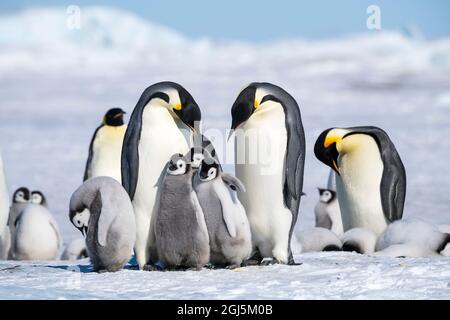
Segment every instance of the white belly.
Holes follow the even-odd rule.
[[[381,201],[380,186],[383,169],[383,164],[375,141],[367,141],[362,149],[349,154],[345,154],[339,157],[338,161],[341,175],[336,177],[336,184],[344,229],[345,231],[357,227],[371,230],[377,234],[383,232],[387,225],[387,222],[384,215]]]
[[[251,227],[253,241],[263,256],[272,256],[274,248],[281,242],[287,241],[292,219],[292,213],[285,207],[283,198],[284,168],[287,139],[284,114],[281,106],[265,106],[265,110],[255,112],[249,120],[236,132],[235,145],[236,176],[241,180],[246,188],[246,192],[240,192],[238,196],[246,210]]]
[[[91,164],[91,177],[108,176],[113,178],[120,182],[121,182],[121,154],[124,135],[126,130],[126,125],[118,127],[104,126],[97,132],[93,147],[93,158]]]
[[[59,241],[58,236],[54,229],[50,223],[51,216],[47,209],[39,205],[34,205],[30,204],[24,211],[20,219],[16,230],[15,239],[15,257],[20,260],[52,260],[57,258],[59,249],[58,243]]]
[[[176,122],[165,108],[154,106],[148,106],[144,109],[141,135],[138,148],[139,156],[139,172],[136,190],[133,201],[133,205],[137,216],[142,215],[146,216],[150,218],[153,214],[159,179],[163,173],[166,164],[170,159],[173,154],[178,153],[186,154],[190,149],[190,143],[192,142],[187,140],[180,129],[190,132],[189,128],[180,122]]]

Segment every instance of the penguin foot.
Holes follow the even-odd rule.
[[[209,262],[206,266],[205,264],[205,268],[210,270],[214,270],[218,268],[214,265],[210,263]]]
[[[296,262],[293,260],[291,261],[289,261],[287,265],[292,266],[298,266],[304,264],[301,262]]]

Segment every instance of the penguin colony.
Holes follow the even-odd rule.
[[[406,191],[406,172],[395,146],[386,132],[374,126],[326,129],[319,135],[314,146],[314,152],[318,160],[330,168],[327,188],[319,188],[319,200],[315,208],[316,227],[294,234],[303,188],[303,178],[306,147],[300,109],[295,99],[283,89],[270,83],[251,83],[240,92],[231,108],[232,123],[229,138],[234,137],[236,177],[224,172],[213,144],[200,132],[201,110],[191,94],[182,86],[173,82],[160,82],[145,89],[134,108],[127,127],[124,120],[125,111],[119,108],[109,109],[91,139],[82,185],[72,194],[69,207],[69,221],[85,236],[68,244],[60,258],[70,260],[89,258],[96,272],[113,272],[122,269],[134,254],[139,270],[199,270],[203,268],[236,268],[248,265],[265,265],[277,263],[295,265],[293,254],[317,251],[352,251],[357,253],[403,257],[437,256],[444,253],[450,240],[449,227],[437,227],[420,220],[402,220]],[[57,260],[62,246],[61,235],[43,193],[23,187],[15,191],[10,205],[2,162],[0,157],[0,259],[33,260]],[[257,152],[261,150],[272,150],[263,157]]]

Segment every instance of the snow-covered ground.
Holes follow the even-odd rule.
[[[404,259],[368,257],[352,253],[310,253],[297,256],[296,260],[304,264],[297,266],[278,265],[262,267],[258,266],[229,270],[214,270],[167,272],[151,272],[132,270],[125,270],[111,274],[100,274],[89,272],[91,268],[85,260],[78,264],[62,262],[40,263],[29,262],[25,263],[5,262],[0,263],[0,299],[186,299],[430,299],[450,299],[450,258],[434,259]]]
[[[120,107],[131,112],[144,88],[157,81],[172,80],[180,83],[190,91],[202,108],[204,132],[210,136],[215,128],[223,131],[231,126],[230,108],[240,89],[250,81],[268,81],[285,87],[300,103],[307,140],[307,150],[304,191],[308,194],[302,201],[298,229],[313,226],[313,209],[318,197],[316,187],[326,185],[328,169],[316,160],[313,153],[313,145],[320,131],[333,126],[375,125],[386,129],[395,143],[407,170],[408,184],[405,217],[418,217],[434,223],[450,223],[450,115],[450,39],[428,41],[408,38],[397,32],[381,32],[320,41],[293,39],[272,43],[218,42],[206,39],[191,39],[123,12],[101,7],[82,7],[81,30],[67,29],[65,8],[41,8],[0,16],[0,144],[10,193],[22,185],[42,190],[47,196],[66,243],[81,235],[68,221],[68,203],[71,194],[81,182],[91,136],[107,108]],[[297,257],[305,264],[295,267],[280,266],[244,268],[236,271],[212,271],[169,273],[149,273],[127,270],[113,275],[78,273],[81,285],[75,291],[67,287],[68,273],[65,262],[33,263],[0,262],[0,298],[79,298],[84,297],[103,298],[337,298],[450,298],[450,264],[448,259],[394,259],[366,257],[341,253],[313,253]],[[232,160],[224,133],[214,141],[219,154]],[[233,171],[232,163],[225,163],[225,170]]]

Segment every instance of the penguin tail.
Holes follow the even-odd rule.
[[[349,241],[348,241],[344,243],[342,247],[342,251],[351,252],[355,252],[361,254],[363,253],[363,251],[360,246],[356,243]]]
[[[322,251],[328,252],[331,251],[329,252],[336,251],[342,251],[342,248],[334,244],[330,244],[330,245],[325,246]]]
[[[450,234],[448,234],[446,233],[443,241],[437,250],[437,253],[439,253],[443,251],[450,242]]]

